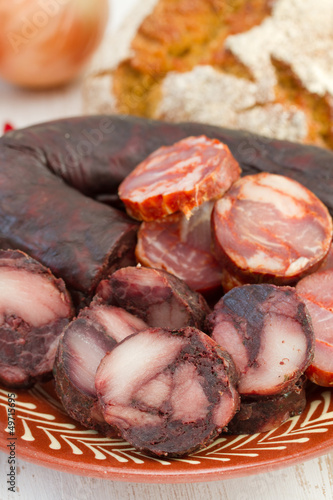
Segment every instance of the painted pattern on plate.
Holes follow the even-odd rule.
[[[23,457],[42,464],[45,459],[48,466],[59,468],[67,462],[73,465],[73,461],[85,467],[80,473],[89,473],[93,476],[95,466],[114,469],[114,474],[119,466],[124,474],[128,468],[137,467],[140,475],[149,474],[153,471],[163,471],[167,474],[170,469],[185,475],[192,471],[199,469],[208,473],[213,469],[227,475],[240,468],[251,468],[258,469],[271,461],[281,465],[287,459],[306,457],[323,453],[333,446],[333,397],[330,389],[314,387],[309,391],[307,405],[302,415],[293,417],[280,427],[269,432],[251,435],[222,435],[206,448],[182,458],[174,459],[162,459],[149,457],[133,448],[130,444],[119,438],[106,438],[92,430],[86,429],[67,416],[55,395],[52,382],[45,384],[38,384],[28,391],[15,391],[15,433],[17,453]],[[13,438],[10,434],[8,424],[8,396],[12,391],[0,388],[0,420],[1,424],[0,447],[5,450],[9,439]]]

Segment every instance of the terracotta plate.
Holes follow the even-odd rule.
[[[329,389],[312,386],[308,393],[307,407],[301,416],[294,417],[275,430],[268,433],[221,437],[205,449],[181,459],[153,459],[137,451],[124,440],[106,438],[94,431],[85,429],[66,415],[55,395],[52,382],[42,385],[37,385],[29,391],[17,391],[15,399],[15,430],[8,423],[8,395],[12,392],[0,387],[0,448],[8,454],[8,444],[15,439],[16,456],[41,465],[76,474],[118,480],[153,483],[190,482],[216,480],[262,472],[285,466],[323,454],[333,448],[333,391]],[[10,435],[9,428],[14,434]]]

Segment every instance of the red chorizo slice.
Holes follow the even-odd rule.
[[[180,456],[200,448],[212,441],[228,424],[239,405],[239,397],[235,387],[235,372],[233,364],[228,354],[223,352],[212,339],[202,332],[191,327],[173,331],[158,328],[148,329],[126,339],[115,347],[112,352],[104,357],[97,371],[95,383],[102,407],[105,420],[118,428],[121,435],[137,449],[159,456]]]
[[[165,270],[185,281],[190,288],[204,294],[210,293],[221,287],[221,271],[220,266],[213,255],[211,249],[211,214],[214,202],[210,201],[203,204],[194,211],[189,220],[183,215],[175,214],[158,221],[142,222],[138,234],[138,240],[136,248],[136,260],[146,266]]]
[[[27,387],[36,382],[51,377],[52,370],[60,335],[72,318],[74,313],[71,299],[62,280],[56,279],[48,269],[21,251],[1,250],[0,255],[0,382],[9,387]]]
[[[307,377],[317,384],[323,386],[333,386],[333,269],[328,269],[324,271],[319,271],[300,280],[296,287],[297,292],[305,303],[310,314],[314,331],[315,339],[315,352],[313,361],[306,372]]]
[[[236,281],[251,283],[267,281],[277,284],[294,284],[301,277],[317,269],[328,253],[332,237],[332,220],[326,207],[313,193],[295,181],[280,175],[263,173],[244,177],[236,183],[224,197],[216,202],[212,217],[214,242],[216,254],[221,263],[225,267],[230,283],[230,275],[235,276]]]
[[[288,392],[290,388],[300,377],[312,361],[314,348],[314,335],[309,315],[303,302],[298,296],[295,289],[291,287],[279,287],[269,284],[260,285],[246,285],[234,288],[222,297],[215,307],[213,312],[207,319],[207,328],[216,342],[229,352],[240,374],[238,389],[241,396],[272,396]]]
[[[186,216],[190,216],[193,209],[208,200],[220,198],[240,176],[240,167],[227,146],[215,139],[208,139],[205,135],[197,137],[189,137],[167,147],[161,147],[151,154],[133,170],[119,186],[119,195],[126,207],[128,214],[137,219],[148,221],[158,219],[179,211],[183,212]]]
[[[88,307],[80,311],[78,317],[69,324],[60,340],[54,366],[55,387],[58,395],[67,413],[73,418],[85,426],[96,430],[107,435],[115,434],[115,430],[106,423],[100,409],[95,388],[95,377],[97,368],[104,356],[126,337],[147,328],[146,324],[140,319],[120,308],[94,302]]]
[[[121,307],[145,321],[149,326],[175,329],[187,326],[194,326],[200,329],[203,325],[207,314],[211,311],[202,295],[192,290],[180,279],[165,271],[151,268],[129,266],[115,271],[107,280],[103,280],[98,287],[96,296],[105,302]]]

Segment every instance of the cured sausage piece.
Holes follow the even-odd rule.
[[[63,279],[75,298],[91,297],[99,281],[108,273],[121,266],[123,262],[135,263],[134,252],[136,240],[137,224],[120,211],[94,201],[68,186],[64,182],[49,171],[39,158],[27,151],[18,154],[15,150],[5,147],[0,147],[0,241],[2,248],[17,248],[24,251],[50,269],[54,275]]]
[[[294,284],[301,277],[317,269],[328,253],[332,237],[332,219],[326,207],[314,194],[296,182],[283,176],[264,173],[244,177],[236,183],[223,198],[217,201],[214,207],[212,218],[214,244],[217,257],[228,273],[241,282],[253,283],[260,282],[272,282],[276,284]],[[228,284],[222,278],[222,284],[226,292]]]
[[[147,221],[156,220],[179,211],[190,217],[194,208],[209,200],[221,197],[239,177],[241,172],[239,165],[230,152],[228,147],[216,140],[211,140],[204,136],[189,137],[171,146],[164,146],[154,152],[134,169],[119,186],[119,196],[125,205],[128,214],[137,219]]]
[[[306,372],[307,377],[317,384],[323,386],[333,386],[333,269],[329,269],[324,271],[319,271],[300,280],[296,286],[296,290],[306,305],[311,317],[315,338],[315,352],[313,361]]]
[[[103,359],[97,371],[95,382],[97,391],[103,410],[105,420],[118,428],[121,435],[137,449],[159,456],[180,456],[205,446],[215,438],[228,424],[239,405],[239,397],[235,387],[235,373],[233,364],[228,354],[223,352],[209,336],[194,328],[189,327],[176,331],[172,331],[159,328],[149,329],[127,338]]]
[[[123,308],[142,319],[150,326],[158,326],[164,328],[175,329],[187,326],[194,326],[200,329],[203,326],[206,316],[211,311],[202,295],[193,291],[181,280],[165,271],[156,269],[140,267],[127,267],[115,271],[108,280],[103,280],[98,287],[96,295],[106,302]]]
[[[203,134],[212,139],[217,139],[228,146],[241,167],[244,175],[267,172],[284,175],[293,178],[314,192],[325,204],[333,215],[333,172],[332,168],[333,152],[323,148],[267,138],[244,131],[234,130],[198,123],[168,123],[131,116],[112,115],[106,116],[97,115],[68,118],[40,124],[7,133],[0,140],[0,148],[6,145],[12,149],[19,155],[29,150],[38,160],[42,169],[50,170],[72,187],[90,196],[116,194],[120,182],[141,162],[150,154],[161,146],[171,145],[189,136],[198,136]]]
[[[146,266],[166,270],[186,282],[191,289],[206,294],[210,294],[221,288],[221,269],[211,251],[211,213],[215,202],[206,202],[199,207],[188,220],[184,215],[172,215],[160,221],[142,222],[138,234],[138,240],[136,248],[136,258],[138,262]]]
[[[304,303],[300,300],[293,287],[279,287],[268,284],[260,285],[246,285],[235,288],[225,294],[215,306],[214,311],[207,317],[207,328],[216,342],[229,352],[240,374],[238,389],[241,396],[273,396],[288,392],[310,364],[313,358],[314,346],[314,335],[310,319]]]
[[[38,381],[50,378],[60,335],[74,314],[71,299],[62,280],[55,278],[48,269],[22,252],[18,251],[0,251],[0,380],[2,384],[12,388],[27,387]]]
[[[76,319],[72,321],[65,331],[59,343],[54,367],[55,387],[61,401],[65,409],[70,416],[85,426],[97,430],[105,435],[114,435],[116,431],[105,422],[98,403],[95,387],[95,377],[98,366],[103,357],[115,347],[118,343],[128,336],[148,327],[144,322],[120,308],[94,303],[89,307],[82,310]]]
[[[133,241],[133,222],[121,218],[118,212],[105,211],[106,207],[97,209],[96,204],[71,190],[69,185],[85,194],[101,198],[116,194],[119,183],[149,154],[163,145],[170,145],[186,137],[204,134],[227,144],[246,174],[262,171],[266,171],[288,175],[312,189],[333,213],[332,195],[333,187],[333,152],[318,148],[269,139],[244,132],[191,123],[171,124],[134,117],[109,116],[79,117],[40,124],[21,130],[11,131],[0,138],[0,205],[0,243],[3,248],[21,248],[48,267],[58,276],[63,277],[70,288],[81,294],[90,296],[109,262],[113,262],[116,255],[127,252]],[[25,177],[24,185],[18,181]]]
[[[306,405],[305,377],[301,377],[287,393],[268,398],[253,399],[249,398],[241,398],[240,410],[235,415],[228,426],[228,434],[252,434],[270,431],[280,426],[291,417],[302,413]]]

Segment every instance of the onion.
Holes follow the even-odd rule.
[[[21,86],[33,88],[44,88],[56,86],[69,82],[81,72],[100,42],[105,30],[109,14],[108,0],[0,0],[0,11],[1,26],[0,35],[0,77],[7,81]]]

